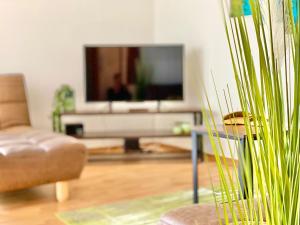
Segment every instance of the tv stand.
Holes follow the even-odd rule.
[[[139,138],[155,138],[186,137],[190,137],[190,134],[182,134],[178,135],[173,133],[171,129],[140,130],[132,130],[128,129],[128,130],[97,132],[86,132],[81,136],[76,136],[76,138],[81,139],[109,139],[120,138],[124,139],[124,145],[125,153],[130,153],[134,152],[137,153],[142,153],[139,143]],[[134,110],[129,112],[119,111],[112,111],[108,112],[98,111],[81,111],[67,112],[60,114],[60,117],[72,116],[102,116],[100,115],[107,116],[111,115],[114,116],[118,115],[122,116],[151,115],[159,115],[180,114],[189,114],[193,116],[193,125],[202,125],[202,112],[200,109],[184,108],[186,109],[160,110],[155,111],[141,110]],[[200,158],[203,158],[202,148],[200,147],[200,151],[199,154]],[[203,138],[199,137],[199,147],[202,146],[202,139]],[[175,153],[170,153],[171,155]]]
[[[132,108],[134,109],[129,109],[129,113],[134,112],[132,113],[137,112],[147,112],[151,111],[147,108]],[[108,111],[109,113],[113,113],[113,102],[108,102]],[[161,101],[157,101],[156,111],[159,112],[160,112],[161,106]]]
[[[161,101],[158,101],[157,104],[157,112],[160,112],[161,105]]]
[[[135,109],[129,109],[129,113],[145,113],[150,112],[149,109],[143,108],[137,108]]]
[[[109,113],[112,113],[113,111],[113,104],[114,103],[110,102],[108,104],[109,109]]]

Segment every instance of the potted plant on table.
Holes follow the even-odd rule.
[[[300,42],[299,1],[287,0],[250,0],[252,15],[251,22],[254,28],[255,36],[254,41],[250,37],[249,21],[243,16],[231,18],[227,16],[227,5],[224,1],[224,15],[225,27],[233,69],[234,76],[244,119],[244,128],[247,135],[247,154],[240,163],[246,177],[242,178],[247,188],[245,200],[240,200],[243,191],[241,186],[238,182],[238,167],[233,161],[234,169],[233,174],[225,159],[225,148],[230,150],[231,156],[234,157],[234,149],[238,151],[240,143],[238,140],[233,144],[228,141],[227,146],[223,146],[218,137],[216,123],[207,97],[209,111],[204,116],[220,175],[220,184],[222,192],[222,203],[228,207],[221,207],[217,204],[218,213],[223,217],[222,224],[241,224],[295,225],[300,224],[300,94]],[[220,108],[221,114],[231,111],[231,96],[228,90],[226,97],[227,106],[226,110]],[[253,49],[258,51],[258,57],[253,56]],[[256,139],[253,138],[253,130],[256,134]]]
[[[70,86],[65,84],[60,87],[60,88],[56,90],[54,97],[54,109],[52,113],[52,116],[53,130],[57,132],[63,132],[63,130],[61,118],[61,113],[67,112],[71,112],[75,110],[75,96],[74,91]]]

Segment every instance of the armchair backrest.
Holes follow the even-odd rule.
[[[8,74],[4,75],[0,75],[0,130],[3,129],[12,127],[17,126],[23,126],[21,125],[30,126],[30,121],[28,108],[26,95],[24,81],[24,76],[21,74]]]

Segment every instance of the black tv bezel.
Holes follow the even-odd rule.
[[[139,45],[131,44],[123,44],[119,45],[115,44],[85,44],[83,47],[83,58],[84,66],[83,64],[84,74],[84,84],[85,102],[88,103],[118,103],[116,102],[123,103],[128,103],[149,102],[160,102],[164,101],[169,102],[183,102],[185,99],[185,62],[185,45],[183,44],[137,44]],[[123,48],[130,47],[181,47],[182,51],[182,68],[181,66],[182,72],[181,70],[182,78],[182,97],[181,99],[177,99],[171,100],[173,99],[165,100],[167,99],[159,100],[160,99],[154,100],[149,100],[139,101],[135,100],[125,101],[118,101],[96,100],[88,100],[87,97],[87,79],[86,58],[86,48],[116,48],[118,47]]]

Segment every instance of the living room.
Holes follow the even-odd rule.
[[[299,193],[287,194],[299,188],[297,164],[299,160],[299,109],[300,97],[297,89],[300,84],[299,73],[299,4],[297,0],[264,1],[240,0],[187,0],[183,1],[161,0],[69,0],[57,1],[33,0],[29,2],[1,0],[1,6],[0,34],[0,224],[31,225],[153,224],[167,225],[218,224],[298,224]]]

